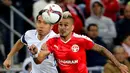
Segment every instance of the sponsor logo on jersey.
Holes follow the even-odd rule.
[[[59,49],[57,45],[54,45],[54,47],[58,50]]]
[[[64,65],[64,66],[70,64],[77,64],[78,62],[78,60],[62,60],[58,59],[59,64]]]
[[[78,52],[79,50],[79,46],[76,44],[74,44],[71,48],[73,52]]]

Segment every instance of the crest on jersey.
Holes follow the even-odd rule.
[[[71,48],[73,52],[78,52],[79,50],[79,46],[76,44],[74,44]]]

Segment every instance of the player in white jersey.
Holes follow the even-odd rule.
[[[49,24],[46,24],[43,19],[41,15],[42,12],[39,12],[39,16],[38,14],[36,24],[36,29],[34,30],[29,30],[23,35],[22,35],[21,39],[18,40],[13,47],[7,57],[3,64],[6,68],[6,69],[10,69],[11,63],[12,58],[16,52],[18,52],[25,44],[28,48],[29,47],[33,45],[35,45],[39,48],[38,51],[40,51],[41,47],[42,44],[44,43],[50,38],[56,35],[52,30],[51,30],[53,26]],[[54,54],[50,54],[41,64],[37,64],[33,61],[35,60],[33,56],[32,55],[31,61],[32,65],[32,69],[31,73],[58,73],[57,69],[56,68],[55,61],[53,55]]]

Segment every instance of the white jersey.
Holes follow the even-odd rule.
[[[53,56],[53,54],[52,54],[48,55],[48,57],[40,64],[36,64],[33,59],[34,58],[30,58],[33,60],[31,60],[32,64],[32,69],[31,73],[58,73],[57,68],[56,70],[55,60]],[[37,38],[38,34],[36,30],[29,30],[21,37],[21,41],[26,44],[28,45],[26,46],[31,46],[32,44],[37,45],[35,46],[39,49],[37,50],[40,51],[41,47],[42,44],[46,42],[49,38],[51,38],[57,34],[55,33],[51,30],[49,33],[49,34],[46,35],[42,41],[41,39],[41,41]]]

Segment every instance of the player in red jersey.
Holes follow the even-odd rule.
[[[118,62],[115,58],[106,48],[95,43],[89,38],[86,36],[79,35],[73,32],[72,32],[74,28],[73,21],[74,23],[73,18],[69,12],[64,12],[63,14],[63,18],[59,23],[58,25],[59,35],[57,35],[57,36],[50,39],[46,43],[42,45],[41,50],[36,58],[34,59],[37,64],[42,62],[47,56],[48,55],[51,53],[53,53],[61,72],[59,73],[88,73],[88,71],[86,65],[86,56],[85,52],[87,52],[84,50],[93,50],[105,55],[106,56],[120,69],[121,73],[128,73],[128,69],[127,66],[124,65]],[[38,48],[34,46],[33,45],[30,49],[31,53],[35,55],[37,52],[38,51],[34,51]]]

